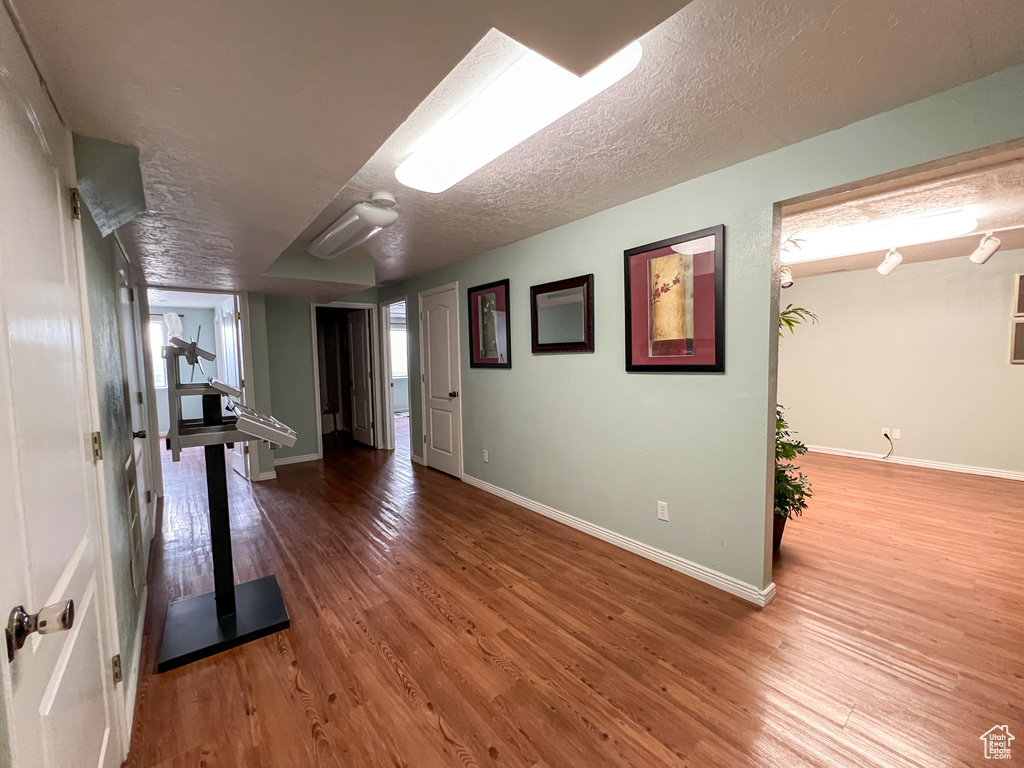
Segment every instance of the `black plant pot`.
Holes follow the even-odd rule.
[[[773,515],[773,551],[778,551],[780,547],[782,538],[786,523],[788,518],[781,515]]]

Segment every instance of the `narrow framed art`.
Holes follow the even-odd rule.
[[[511,360],[511,351],[509,279],[469,288],[467,292],[469,311],[470,367],[475,368],[487,368],[510,369],[512,365]]]
[[[624,251],[626,371],[634,372],[724,372],[724,340],[725,290],[724,276],[725,234],[724,224]]]

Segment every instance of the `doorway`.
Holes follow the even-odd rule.
[[[247,303],[244,295],[158,289],[148,289],[150,309],[149,334],[155,385],[159,435],[164,439],[171,425],[167,395],[167,375],[166,362],[162,357],[162,349],[174,334],[186,341],[196,341],[199,347],[215,353],[216,359],[211,365],[190,367],[184,358],[180,359],[182,381],[204,381],[211,376],[241,391],[243,404],[252,405],[252,376],[245,374],[250,363],[244,354],[245,328],[247,317]],[[249,443],[235,443],[227,458],[232,468],[246,479],[251,479],[257,471],[258,456]],[[182,398],[182,418],[202,418],[202,397]]]
[[[377,445],[374,349],[372,310],[359,306],[332,305],[313,307],[314,336],[316,345],[317,393],[317,406],[320,425],[321,455],[329,454],[351,442],[373,448]]]
[[[385,414],[386,423],[390,426],[387,447],[394,450],[403,457],[409,458],[411,454],[410,419],[410,394],[407,303],[405,297],[382,305],[382,315],[384,326],[384,359],[388,381]]]

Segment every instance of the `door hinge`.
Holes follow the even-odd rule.
[[[112,673],[114,684],[121,683],[123,679],[123,675],[121,657],[119,653],[112,658]]]
[[[250,447],[247,445],[245,445],[243,449],[243,453],[247,455],[250,453]]]
[[[425,374],[421,374],[421,382],[425,383]]]
[[[425,434],[423,436],[423,443],[426,444],[427,440],[427,438]]]
[[[146,494],[146,504],[148,505],[152,503],[152,491],[147,489]]]
[[[91,444],[93,457],[94,461],[103,460],[102,450],[101,433],[98,431],[91,432]]]
[[[144,401],[143,394],[140,390],[138,393],[137,391],[137,402],[142,405]]]
[[[81,202],[78,188],[72,187],[69,190],[70,211],[73,220],[81,220]]]
[[[245,381],[244,378],[241,378],[239,384],[239,389],[244,389],[245,385]]]
[[[240,312],[236,311],[235,314],[235,318],[236,322],[240,322],[241,318],[241,316]]]
[[[128,287],[128,291],[129,301],[133,303],[135,299],[134,290],[132,287]]]

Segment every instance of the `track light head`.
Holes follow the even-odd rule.
[[[903,257],[894,247],[888,251],[882,263],[877,268],[878,273],[885,275],[889,275],[902,263]]]
[[[790,288],[794,283],[792,272],[790,266],[782,266],[780,270],[780,283],[782,289]]]
[[[978,264],[984,264],[998,251],[1001,245],[1001,241],[990,232],[982,237],[978,248],[968,257],[972,262]]]

